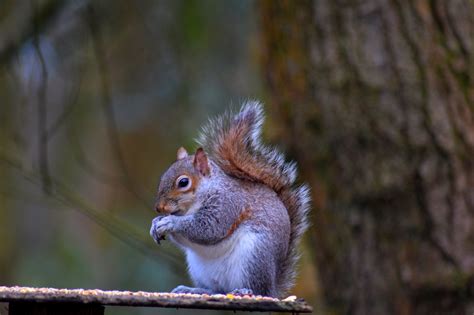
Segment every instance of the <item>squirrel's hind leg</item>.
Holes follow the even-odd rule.
[[[211,295],[215,293],[211,290],[203,288],[197,288],[189,287],[182,285],[178,285],[174,290],[173,288],[172,293],[182,293],[201,294],[207,294]]]

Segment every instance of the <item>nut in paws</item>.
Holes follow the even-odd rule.
[[[165,235],[172,231],[174,226],[174,222],[176,218],[171,216],[160,216],[153,219],[152,224],[150,231],[150,234],[153,238],[157,244],[160,244],[160,241],[165,239]]]

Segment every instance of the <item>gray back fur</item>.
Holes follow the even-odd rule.
[[[298,247],[301,237],[308,226],[307,214],[309,210],[310,199],[309,194],[309,188],[305,185],[295,186],[296,174],[296,165],[292,162],[285,162],[285,157],[280,152],[261,143],[261,133],[264,116],[262,105],[254,100],[244,103],[238,114],[229,112],[209,122],[203,129],[197,141],[224,172],[230,176],[253,182],[262,183],[275,191],[287,210],[290,218],[291,228],[287,256],[279,267],[280,272],[277,282],[277,291],[282,292],[288,292],[293,285],[296,274],[296,265],[299,258]]]

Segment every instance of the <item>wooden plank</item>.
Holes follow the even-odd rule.
[[[238,296],[218,294],[214,295],[180,294],[151,292],[111,291],[75,289],[35,288],[21,287],[0,287],[0,302],[22,303],[26,302],[59,303],[89,304],[102,305],[140,306],[155,307],[180,308],[226,310],[256,311],[269,312],[282,312],[305,313],[312,312],[312,308],[304,300],[293,297],[281,300],[276,298],[256,296],[246,296],[242,297]]]
[[[11,302],[9,306],[9,315],[104,315],[104,308],[102,305],[94,304],[84,304],[62,303],[46,303],[24,302]]]
[[[8,315],[8,309],[9,303],[1,303],[0,301],[0,315]]]

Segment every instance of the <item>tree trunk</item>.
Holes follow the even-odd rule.
[[[344,314],[472,314],[474,307],[474,164],[474,2],[468,0],[430,1],[375,0],[355,1],[351,0],[283,1],[264,0],[260,2],[263,47],[262,62],[269,89],[272,119],[279,131],[278,136],[292,155],[299,163],[302,176],[313,188],[313,226],[309,233],[328,311]]]

